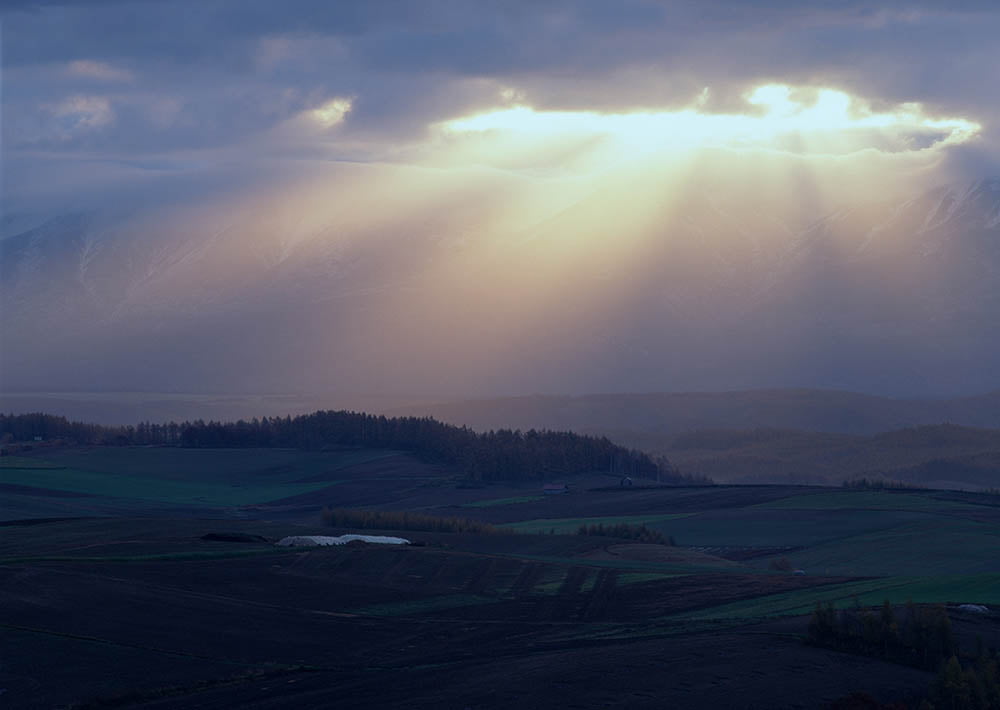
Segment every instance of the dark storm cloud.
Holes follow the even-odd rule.
[[[875,9],[867,2],[740,1],[496,2],[373,0],[355,2],[239,0],[117,2],[113,0],[16,0],[3,3],[4,129],[6,150],[157,152],[225,146],[265,132],[336,96],[353,98],[353,108],[340,131],[373,144],[418,138],[429,123],[496,103],[502,87],[516,88],[535,107],[612,110],[686,104],[706,86],[711,87],[709,110],[738,110],[746,87],[760,81],[834,85],[880,102],[921,101],[937,113],[966,115],[989,125],[999,116],[990,73],[997,62],[1000,13],[993,2],[882,2]],[[71,62],[90,62],[74,72],[67,69]]]

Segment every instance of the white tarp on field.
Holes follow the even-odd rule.
[[[400,537],[348,534],[340,536],[288,536],[275,543],[280,546],[320,546],[343,545],[355,541],[360,541],[375,544],[392,544],[396,545],[409,544],[409,540]]]

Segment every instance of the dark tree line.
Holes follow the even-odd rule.
[[[942,605],[918,606],[909,601],[902,609],[894,609],[887,599],[877,612],[859,607],[852,610],[835,610],[831,604],[817,604],[808,627],[808,639],[811,643],[844,651],[878,657],[886,660],[933,671],[958,651],[948,614]]]
[[[468,428],[449,425],[427,417],[387,417],[347,411],[319,411],[309,415],[255,418],[233,422],[202,421],[161,424],[142,422],[135,426],[109,427],[73,422],[46,414],[0,415],[0,438],[30,442],[35,435],[47,439],[63,439],[76,444],[111,445],[168,445],[197,448],[244,448],[271,447],[313,449],[348,447],[394,449],[413,453],[425,460],[455,466],[471,479],[486,482],[504,480],[541,480],[565,474],[595,471],[650,478],[677,483],[689,482],[664,458],[654,459],[642,452],[621,447],[602,437],[584,436],[569,432],[500,430],[478,433]]]
[[[929,670],[937,668],[938,672],[918,710],[1000,710],[1000,657],[995,649],[987,648],[980,637],[974,654],[962,654],[953,635],[950,620],[942,605],[917,607],[911,603],[895,611],[887,600],[878,612],[859,609],[837,612],[829,605],[818,605],[809,627],[810,642],[852,652],[858,652]],[[905,706],[882,706],[863,693],[856,693],[831,708],[888,708]]]
[[[665,536],[659,531],[648,528],[643,524],[637,525],[625,523],[617,523],[615,524],[601,524],[581,525],[577,531],[577,535],[600,536],[633,540],[643,543],[658,544],[670,546],[674,546],[675,542],[672,536]]]
[[[60,439],[82,444],[109,443],[108,436],[118,432],[118,428],[111,428],[98,425],[71,421],[64,417],[40,413],[18,414],[0,414],[0,442],[32,442],[37,436],[45,440]]]
[[[894,490],[920,490],[920,486],[902,481],[889,479],[862,477],[843,481],[842,487],[855,490],[881,491]]]
[[[325,524],[335,528],[368,529],[402,531],[448,532],[487,534],[497,534],[509,532],[490,524],[465,518],[435,516],[405,511],[389,511],[323,508],[322,519]]]
[[[1000,710],[1000,661],[995,650],[989,651],[981,646],[975,658],[963,668],[958,656],[954,655],[943,665],[931,687],[929,697],[917,710]]]

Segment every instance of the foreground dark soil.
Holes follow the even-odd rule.
[[[0,686],[4,708],[95,707],[204,708],[478,708],[537,707],[810,708],[860,689],[886,700],[917,696],[930,677],[916,670],[803,645],[806,618],[691,623],[675,616],[691,610],[793,590],[841,583],[845,578],[791,576],[720,567],[718,573],[663,574],[639,571],[604,558],[629,551],[630,542],[574,536],[411,535],[427,544],[422,547],[351,546],[317,549],[276,548],[262,543],[204,542],[199,536],[219,529],[274,537],[311,530],[261,522],[232,521],[122,519],[65,521],[5,526],[1,534],[24,555],[15,559],[7,546],[0,569]]]
[[[361,708],[561,708],[752,708],[759,709],[820,707],[826,699],[847,695],[861,684],[878,696],[898,698],[912,695],[912,688],[927,684],[930,675],[872,660],[803,646],[795,637],[756,627],[747,630],[558,650],[519,648],[515,654],[464,659],[434,668],[367,669],[363,674],[341,669],[296,674],[213,689],[194,696],[170,698],[141,705],[150,708],[291,708],[314,707]]]

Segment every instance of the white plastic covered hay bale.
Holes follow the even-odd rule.
[[[374,544],[386,544],[401,545],[410,544],[409,540],[399,537],[348,534],[340,536],[288,536],[275,543],[280,546],[321,546],[344,545],[350,542],[357,541]]]
[[[965,612],[981,614],[985,614],[989,613],[989,609],[985,606],[977,604],[962,604],[958,606],[958,609]]]

